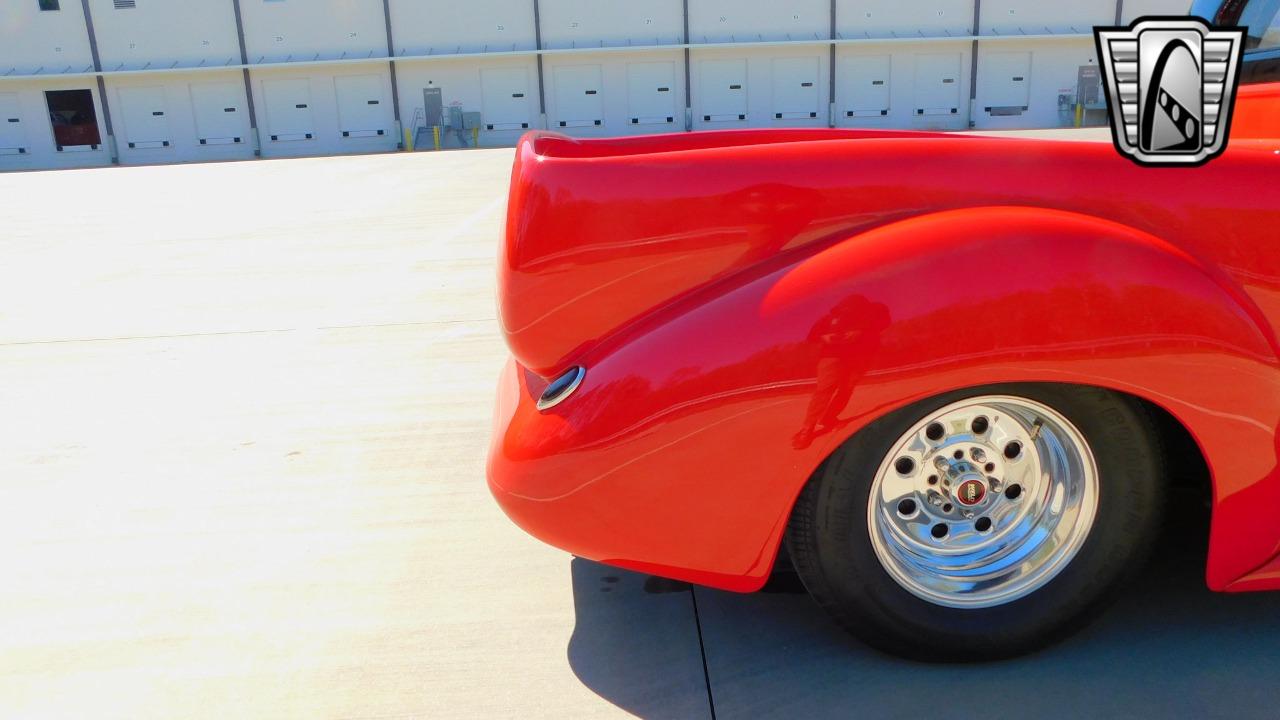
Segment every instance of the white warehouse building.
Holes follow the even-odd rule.
[[[434,145],[432,126],[440,123],[442,146],[510,146],[527,129],[542,128],[584,136],[750,127],[1038,128],[1072,125],[1080,67],[1096,64],[1092,26],[1127,24],[1138,15],[1186,13],[1189,0],[915,0],[470,0],[464,4],[439,0],[0,0],[0,170],[159,163],[389,151]]]

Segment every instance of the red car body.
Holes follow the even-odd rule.
[[[795,498],[820,463],[860,428],[890,411],[937,393],[998,382],[1062,382],[1104,387],[1136,396],[1168,411],[1193,437],[1212,475],[1212,518],[1207,581],[1217,591],[1280,589],[1280,352],[1280,84],[1241,87],[1228,150],[1198,168],[1139,168],[1106,143],[883,131],[823,130],[739,131],[581,141],[546,133],[530,133],[518,146],[499,270],[501,324],[514,358],[501,377],[489,467],[490,488],[508,516],[532,534],[581,557],[730,590],[757,590],[769,576]],[[535,405],[551,378],[576,365],[587,371],[571,398],[542,412]]]

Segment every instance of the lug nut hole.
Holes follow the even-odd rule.
[[[938,483],[939,479],[937,475],[930,475],[927,480],[929,485],[935,485]]]
[[[943,539],[948,533],[948,526],[943,523],[938,523],[931,528],[931,535],[936,539]]]
[[[935,422],[928,425],[925,432],[928,439],[932,441],[937,441],[942,439],[945,433],[944,426],[940,423]]]
[[[951,503],[947,503],[942,506],[942,510],[947,513],[953,512],[954,507]]]
[[[914,515],[917,510],[917,503],[912,499],[902,499],[897,506],[897,511],[901,516],[908,517]]]
[[[1019,456],[1022,451],[1022,444],[1017,441],[1011,441],[1004,447],[1004,454],[1006,458],[1013,459]]]
[[[983,435],[990,427],[988,419],[984,416],[979,416],[972,421],[971,426],[971,431],[976,435]]]
[[[895,463],[895,468],[899,474],[906,475],[911,473],[915,467],[915,463],[910,457],[900,457]]]
[[[994,472],[995,468],[995,463],[987,463],[985,466],[985,471],[989,473]]]
[[[957,450],[953,453],[953,457],[958,460],[964,459],[964,452],[961,450]]]
[[[980,517],[975,523],[975,528],[978,532],[985,533],[990,531],[992,527],[992,522],[990,518],[986,517]]]
[[[1021,486],[1017,484],[1012,484],[1005,491],[1005,496],[1010,500],[1015,500],[1019,498],[1022,492]]]

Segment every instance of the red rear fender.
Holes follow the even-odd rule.
[[[955,389],[1002,382],[1068,382],[1118,389],[1157,403],[1183,422],[1203,448],[1214,477],[1216,500],[1209,571],[1210,585],[1219,589],[1274,556],[1280,535],[1268,512],[1280,505],[1275,454],[1280,398],[1274,342],[1258,325],[1258,313],[1228,280],[1159,238],[1118,224],[1068,212],[1027,208],[989,207],[944,212],[892,223],[778,262],[776,267],[734,276],[617,333],[581,356],[587,376],[576,396],[543,414],[532,405],[544,382],[513,367],[491,456],[490,482],[507,512],[535,535],[581,555],[731,589],[752,590],[766,579],[793,501],[812,472],[843,440],[877,417],[920,398]]]

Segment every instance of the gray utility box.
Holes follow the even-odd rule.
[[[481,112],[462,112],[462,122],[463,128],[468,130],[481,128]]]

